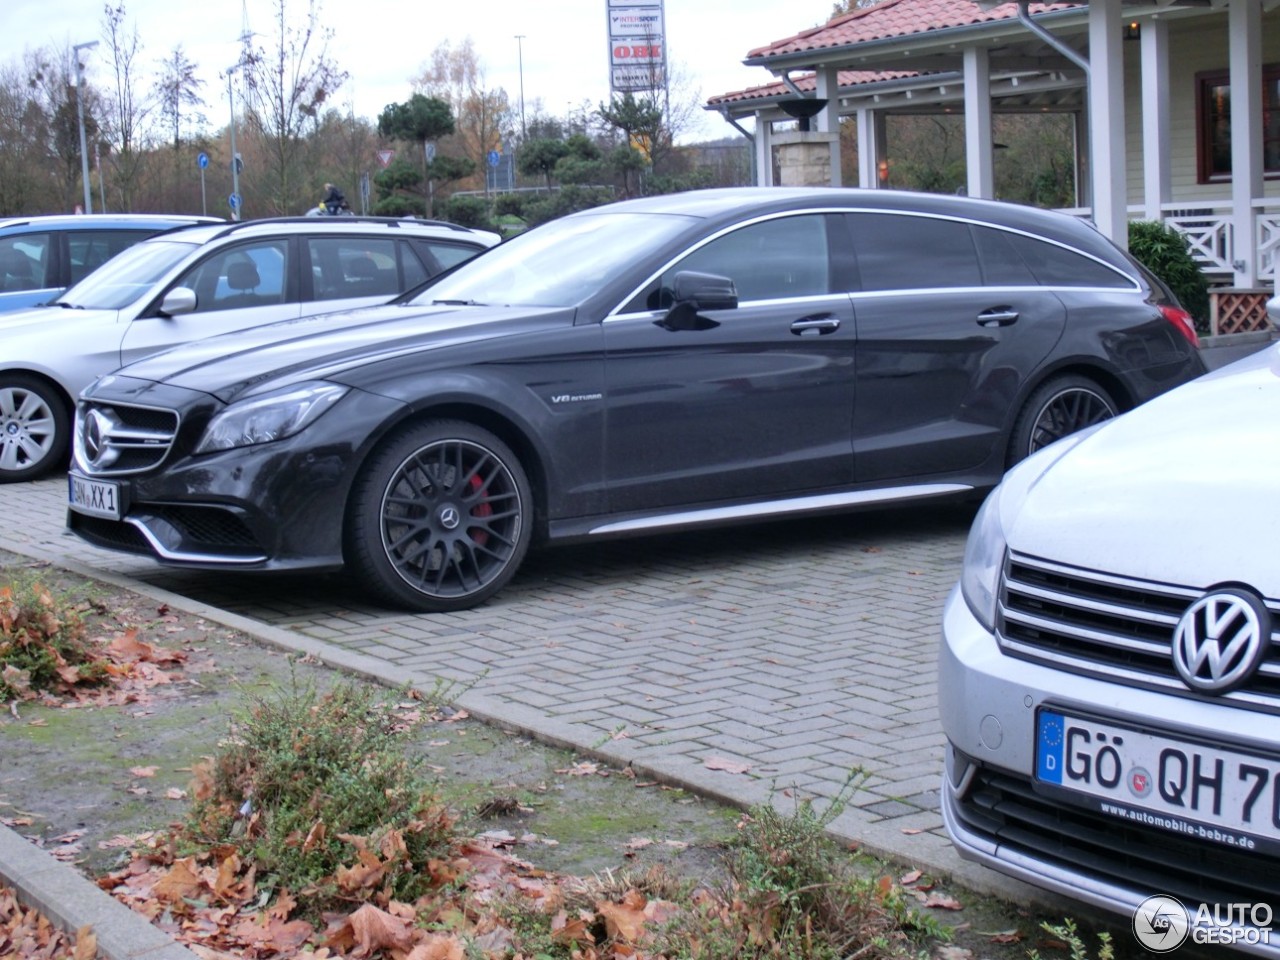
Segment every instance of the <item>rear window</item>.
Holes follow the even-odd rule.
[[[967,223],[933,217],[897,214],[851,213],[849,220],[864,291],[931,289],[950,287],[975,287],[983,285],[977,250]]]

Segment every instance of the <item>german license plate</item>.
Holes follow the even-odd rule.
[[[1068,790],[1108,817],[1169,830],[1188,837],[1249,850],[1280,850],[1280,760],[1199,742],[1042,708],[1037,712],[1036,781]]]
[[[73,473],[68,475],[69,487],[69,504],[72,509],[80,513],[118,520],[122,517],[120,494],[120,485],[116,482],[90,479]]]

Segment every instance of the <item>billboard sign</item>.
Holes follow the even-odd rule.
[[[663,0],[606,0],[607,8],[611,91],[615,93],[653,91],[664,86],[666,73],[666,51]]]

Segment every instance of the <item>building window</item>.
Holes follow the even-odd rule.
[[[1229,72],[1224,70],[1197,74],[1197,145],[1198,179],[1201,183],[1230,181],[1231,175],[1231,133]],[[1262,90],[1262,128],[1264,173],[1269,177],[1280,178],[1280,64],[1264,66]]]

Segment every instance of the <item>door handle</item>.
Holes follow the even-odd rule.
[[[994,308],[983,312],[978,315],[977,322],[980,326],[989,327],[994,326],[1003,327],[1015,323],[1019,318],[1019,313],[1008,308]]]
[[[794,321],[791,325],[790,329],[793,334],[800,335],[823,335],[837,331],[841,325],[839,319],[829,314],[823,314],[804,318]]]

